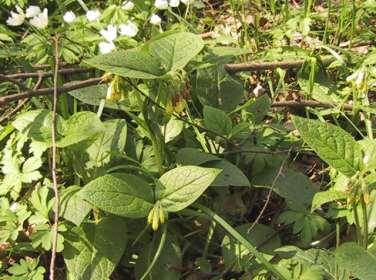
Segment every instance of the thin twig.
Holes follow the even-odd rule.
[[[0,81],[6,81],[11,83],[17,86],[23,90],[29,90],[29,88],[25,86],[22,82],[20,82],[17,80],[13,78],[3,74],[0,74]]]
[[[16,79],[21,79],[39,77],[40,74],[37,72],[27,72],[23,73],[18,73],[6,75],[0,74],[0,79],[1,75],[6,77],[6,78],[15,80]],[[63,68],[58,70],[58,73],[61,75],[73,74],[84,73],[90,72],[94,70],[94,68]],[[46,72],[42,72],[42,76],[45,77],[52,77],[54,74],[54,72],[50,71]]]
[[[49,95],[53,93],[54,93],[54,87],[50,88],[45,88],[37,90],[31,90],[18,94],[9,95],[1,97],[0,98],[0,106],[6,105],[9,102],[21,99],[38,96]],[[88,87],[100,83],[102,79],[101,77],[97,78],[91,78],[83,81],[67,83],[67,84],[61,87],[57,88],[57,90],[58,94],[68,92],[77,89]]]
[[[57,113],[58,91],[58,81],[59,59],[59,39],[57,35],[52,39],[54,39],[55,51],[55,61],[54,82],[53,101],[52,124],[51,132],[52,140],[52,148],[51,146],[52,154],[52,164],[51,173],[53,182],[54,198],[55,196],[54,207],[54,218],[52,242],[52,246],[50,266],[50,273],[49,280],[55,280],[55,266],[57,246],[58,231],[59,213],[59,205],[60,201],[59,197],[57,177],[57,157],[56,134],[56,126]]]
[[[16,107],[9,112],[5,114],[5,115],[0,118],[0,123],[2,123],[7,120],[8,120],[23,108],[23,107],[29,100],[29,98],[23,98],[25,99],[21,99]],[[39,76],[38,80],[33,89],[33,90],[37,90],[40,86],[43,80],[43,77],[41,76]]]
[[[268,193],[267,198],[261,210],[255,220],[250,227],[247,232],[248,233],[252,231],[252,230],[259,221],[264,213],[270,201],[272,192],[273,192],[275,185],[278,179],[282,174],[283,169],[287,160],[288,160],[289,156],[289,154],[284,161],[282,163],[277,173],[272,182],[272,184],[270,188]]]
[[[229,64],[225,64],[224,68],[228,73],[233,74],[238,72],[247,71],[253,71],[272,70],[278,68],[289,69],[298,68],[302,66],[304,64],[305,60],[301,59],[303,60],[286,61],[268,62],[253,62],[245,63]],[[322,61],[323,65],[327,65],[331,63],[336,59],[330,57],[328,58],[322,58]]]
[[[272,107],[288,107],[296,108],[313,107],[330,108],[334,108],[337,106],[334,104],[321,102],[313,100],[303,100],[299,101],[287,101],[273,102],[271,106]],[[353,105],[349,104],[344,104],[343,103],[342,108],[346,110],[351,110],[353,109]]]

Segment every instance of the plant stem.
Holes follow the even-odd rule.
[[[361,201],[363,224],[363,242],[363,246],[366,250],[367,249],[368,239],[368,225],[367,208],[366,203],[364,198],[364,194],[362,193],[360,200]]]
[[[219,224],[232,236],[239,242],[247,248],[256,258],[259,262],[263,264],[268,271],[274,274],[274,276],[281,280],[286,280],[290,279],[285,276],[263,256],[263,254],[259,252],[256,248],[237,231],[221,217],[207,207],[197,204],[196,205],[197,209],[201,210],[203,212],[210,218]]]
[[[354,201],[352,204],[352,206],[354,213],[354,218],[356,229],[357,240],[359,245],[363,244],[362,243],[362,238],[361,227],[357,210],[357,205]]]

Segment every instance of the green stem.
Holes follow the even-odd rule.
[[[248,249],[256,258],[259,262],[263,264],[268,271],[274,274],[274,276],[281,280],[286,280],[290,279],[285,276],[263,256],[264,255],[260,252],[247,240],[237,231],[221,217],[207,207],[197,204],[196,205],[197,209],[201,210],[203,212],[210,218],[219,224],[234,238]]]
[[[368,225],[367,208],[366,203],[364,197],[364,195],[363,192],[360,199],[361,201],[363,224],[363,246],[366,250],[367,249],[368,239]]]
[[[361,245],[362,241],[361,227],[357,210],[357,205],[354,201],[352,204],[352,206],[354,213],[354,218],[356,229],[357,240],[359,245]]]
[[[157,250],[152,261],[145,272],[140,279],[141,280],[143,280],[149,275],[158,259],[160,256],[165,244],[167,233],[167,226],[165,223],[163,226],[163,230],[160,242],[159,243]],[[153,248],[151,246],[150,252],[151,252]]]

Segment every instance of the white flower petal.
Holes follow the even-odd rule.
[[[100,33],[104,38],[105,39],[109,42],[111,42],[117,38],[117,30],[116,26],[112,25],[108,25],[107,28],[108,29],[102,29],[100,32]]]
[[[88,20],[90,22],[98,20],[100,18],[101,14],[99,10],[88,10],[86,13],[86,17]]]
[[[15,212],[16,212],[19,206],[20,205],[16,202],[14,202],[10,205],[9,210],[14,213]]]
[[[169,2],[169,6],[172,7],[178,7],[180,3],[180,0],[170,0]]]
[[[30,24],[40,29],[43,29],[47,27],[48,25],[48,10],[49,9],[45,8],[42,13],[41,13],[34,17],[30,20]]]
[[[160,25],[162,20],[161,19],[157,14],[153,14],[150,19],[150,23],[153,25]]]
[[[138,28],[136,24],[132,22],[129,21],[125,24],[123,24],[119,25],[119,33],[122,35],[129,36],[127,37],[132,37],[136,36],[138,32]]]
[[[161,10],[168,9],[168,1],[166,0],[156,0],[154,4],[154,5],[156,8]]]
[[[64,21],[67,23],[71,23],[75,21],[76,19],[76,15],[73,13],[75,12],[69,11],[65,13],[63,17]]]
[[[38,15],[42,12],[40,8],[41,7],[30,5],[32,6],[29,6],[26,10],[26,18],[30,18],[34,17]]]
[[[126,10],[127,11],[132,10],[134,7],[135,6],[133,2],[131,1],[125,1],[124,3],[123,1],[122,9]]]
[[[116,47],[113,42],[100,42],[99,45],[99,49],[101,54],[106,54],[112,52]]]
[[[195,1],[193,0],[180,0],[182,3],[186,5],[191,4]]]
[[[25,15],[21,8],[18,6],[16,6],[16,8],[17,12],[11,11],[10,14],[11,14],[6,21],[6,24],[10,26],[19,26],[23,24],[25,19]]]

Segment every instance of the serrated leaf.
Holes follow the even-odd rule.
[[[126,224],[123,218],[113,216],[109,216],[101,219],[98,224],[84,224],[79,228],[74,228],[72,232],[66,238],[65,248],[63,252],[64,260],[67,267],[69,280],[100,280],[109,279],[112,273],[124,252],[127,243],[126,228]]]
[[[335,190],[326,190],[328,191],[319,192],[315,194],[313,198],[312,203],[311,211],[313,211],[318,208],[322,205],[326,203],[341,199],[343,199],[347,197],[346,193]]]
[[[178,167],[163,174],[159,180],[160,184],[157,184],[156,189],[156,199],[160,201],[164,210],[171,212],[176,212],[185,208],[198,199],[201,194],[207,189],[221,171],[213,168],[206,168],[194,166],[185,166],[181,167]]]
[[[339,127],[328,123],[324,123],[316,120],[312,120],[294,116],[293,118],[293,122],[295,126],[299,131],[302,138],[320,157],[332,167],[349,177],[353,176],[356,172],[360,170],[362,157],[361,146],[354,139],[351,135]]]
[[[209,106],[205,106],[203,111],[204,117],[204,121],[205,127],[212,131],[221,135],[228,135],[231,133],[232,127],[232,122],[231,120],[224,111]]]
[[[354,243],[344,243],[336,250],[335,254],[335,258],[337,262],[340,267],[349,271],[357,278],[361,280],[365,280],[376,279],[376,257],[358,245]]]
[[[139,218],[147,216],[154,203],[152,190],[144,180],[134,175],[130,174],[113,173],[111,174],[102,176],[88,183],[80,192],[81,197],[96,207],[113,214],[131,218]]]

